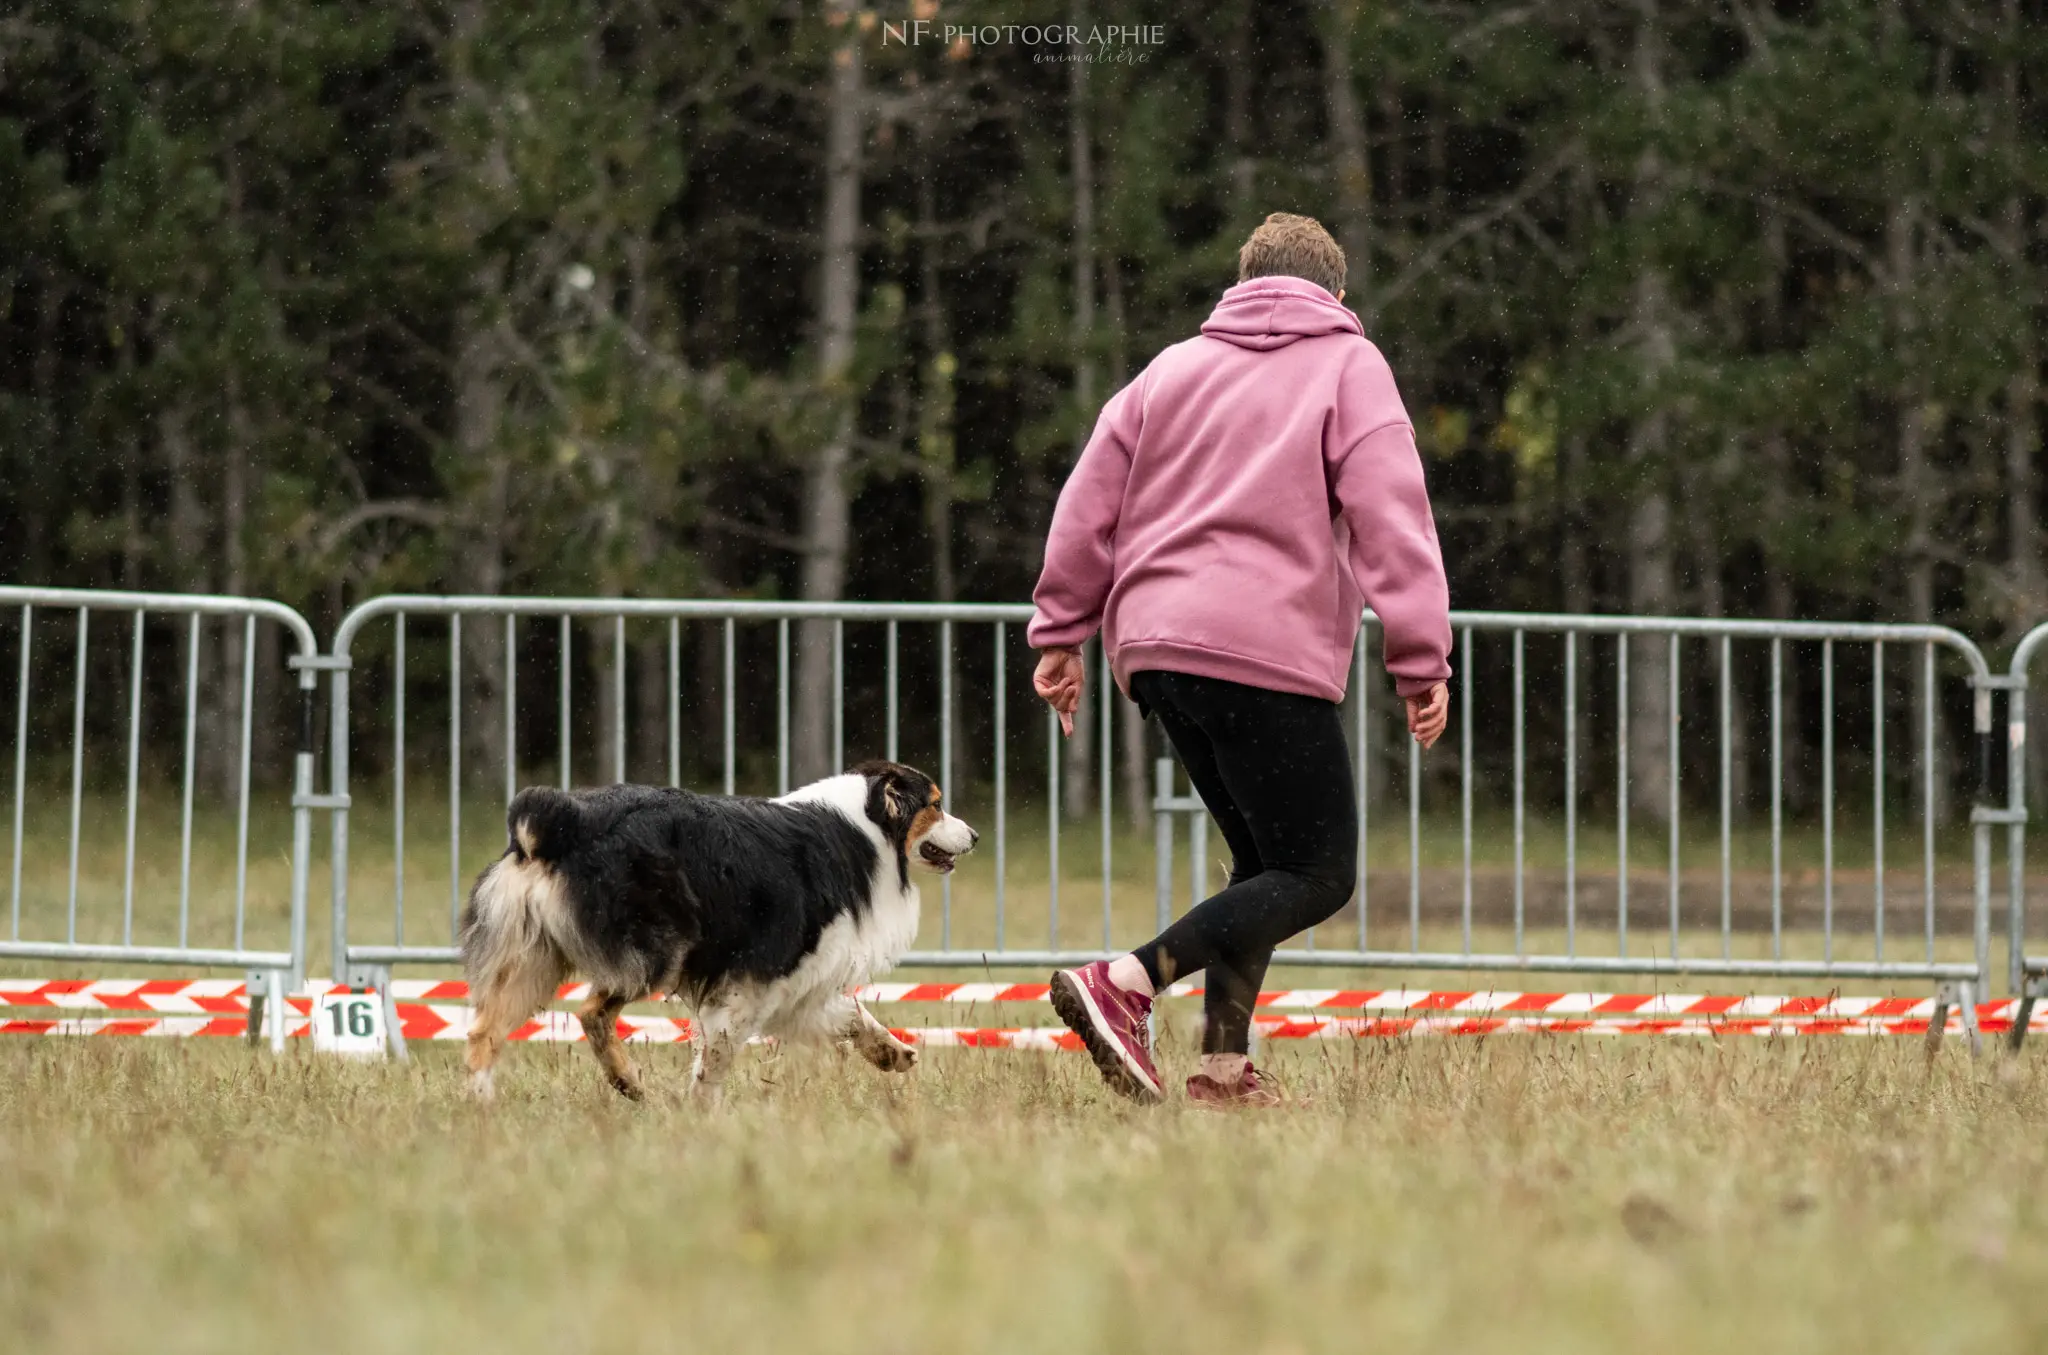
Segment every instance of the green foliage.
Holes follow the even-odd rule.
[[[1020,597],[1065,467],[1114,381],[1194,330],[1233,271],[1244,227],[1268,209],[1309,210],[1367,242],[1350,295],[1394,364],[1430,462],[1458,601],[1496,606],[1623,605],[1633,562],[1622,525],[1650,497],[1684,498],[1676,610],[1715,606],[1775,579],[1810,614],[1893,616],[1929,597],[1944,621],[2020,626],[2048,604],[2013,495],[2038,494],[2047,36],[2037,6],[1809,5],[1223,4],[1199,15],[1148,0],[1099,19],[1164,28],[1141,62],[1092,65],[1081,82],[1044,47],[887,43],[892,14],[777,5],[544,0],[518,5],[69,0],[20,5],[0,30],[0,577],[246,590],[329,612],[355,595],[396,587],[639,592],[794,591],[804,460],[855,403],[853,589],[913,597],[939,583],[902,566],[903,543],[944,531],[962,596]],[[837,391],[814,381],[826,89],[844,24],[855,24],[863,69],[862,288],[854,361]],[[1339,35],[1370,182],[1370,219],[1345,224],[1324,45]],[[1075,118],[1092,153],[1092,325],[1078,327]],[[1008,7],[1000,22],[1070,22],[1079,11],[1042,2]],[[930,22],[999,21],[988,11],[918,4]],[[1559,542],[1577,533],[1587,577],[1561,579]]]

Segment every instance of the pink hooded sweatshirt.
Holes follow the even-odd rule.
[[[1140,670],[1174,671],[1342,701],[1364,602],[1384,625],[1384,663],[1402,696],[1422,693],[1451,674],[1447,586],[1418,451],[1388,365],[1352,313],[1318,285],[1294,277],[1266,277],[1230,287],[1197,337],[1169,347],[1106,404],[1055,510],[1027,641],[1036,649],[1078,645],[1100,627],[1119,687]]]

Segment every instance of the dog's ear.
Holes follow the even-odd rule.
[[[866,812],[873,821],[886,828],[900,828],[908,824],[922,806],[922,799],[912,781],[922,779],[921,774],[899,764],[872,760],[856,766],[853,770],[867,778],[868,788]]]

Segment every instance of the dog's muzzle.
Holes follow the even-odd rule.
[[[925,836],[918,849],[918,857],[921,864],[934,872],[944,874],[954,870],[959,856],[973,850],[978,841],[979,834],[960,819],[948,817],[940,826]]]

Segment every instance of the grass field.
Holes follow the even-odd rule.
[[[1416,1350],[1424,1341],[1536,1352],[1949,1351],[2032,1348],[2048,1334],[2048,1226],[2037,1187],[2048,1171],[2048,1052],[1971,1064],[1954,1043],[1930,1070],[1916,1041],[1641,1041],[1520,1038],[1297,1045],[1269,1053],[1300,1106],[1249,1116],[1132,1107],[1107,1096],[1080,1056],[940,1050],[910,1077],[890,1078],[828,1051],[751,1052],[720,1114],[655,1098],[636,1108],[604,1090],[582,1049],[531,1045],[512,1051],[489,1109],[463,1099],[453,1048],[419,1049],[410,1067],[257,1055],[232,1042],[0,1041],[0,1331],[12,1350],[195,1352],[316,1345],[354,1350],[1237,1351]],[[686,1050],[646,1046],[638,1054],[653,1087],[680,1087]]]

